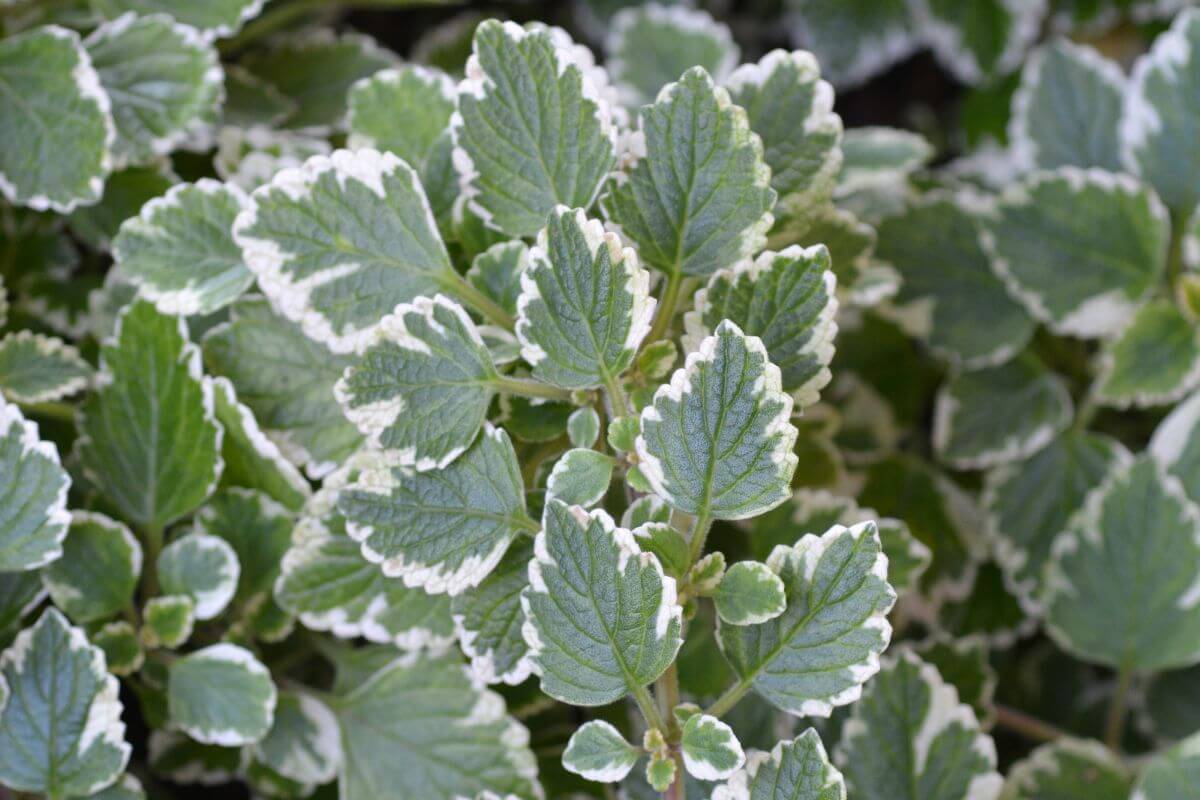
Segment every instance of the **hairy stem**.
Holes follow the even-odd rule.
[[[692,527],[689,542],[689,564],[695,564],[703,554],[705,544],[713,519],[707,514],[703,513],[696,518]]]
[[[997,725],[1034,741],[1051,742],[1070,735],[1067,732],[1051,724],[1013,708],[997,704],[995,708],[996,721]]]
[[[686,772],[681,750],[674,748],[672,753],[672,757],[676,764],[675,778],[664,797],[670,800],[686,800]]]
[[[732,710],[748,692],[750,688],[750,682],[740,681],[731,686],[712,704],[704,710],[705,714],[718,718]]]
[[[163,547],[164,537],[164,532],[162,524],[148,524],[142,528],[142,541],[144,548],[144,563],[142,581],[143,602],[157,595],[159,591],[157,571],[157,562]]]
[[[1112,751],[1119,751],[1124,732],[1133,673],[1130,668],[1123,666],[1119,671],[1116,689],[1109,705],[1105,728],[1105,735],[1104,742]]]
[[[605,373],[604,387],[612,410],[612,418],[617,418],[629,415],[630,411],[627,399],[619,381],[616,378]]]
[[[670,328],[680,296],[683,283],[683,272],[674,272],[669,275],[663,294],[659,301],[657,312],[650,331],[645,340],[647,344],[656,341],[664,337]]]
[[[440,282],[447,290],[466,305],[480,314],[489,322],[507,330],[511,331],[515,324],[514,317],[504,308],[470,283],[462,276],[451,269],[446,271]]]
[[[666,730],[664,720],[657,708],[654,701],[646,687],[637,687],[632,693],[633,697],[639,708],[648,726],[661,732]]]
[[[498,391],[529,397],[568,402],[571,400],[571,391],[534,380],[505,375],[500,375],[492,383]]]

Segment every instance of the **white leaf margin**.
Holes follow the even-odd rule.
[[[24,571],[40,568],[60,558],[63,554],[62,543],[67,536],[71,519],[71,512],[67,510],[68,494],[72,481],[69,474],[62,466],[57,447],[51,442],[40,439],[38,426],[35,422],[26,420],[15,403],[9,403],[0,395],[0,438],[6,438],[16,429],[20,432],[21,458],[32,455],[46,459],[63,471],[63,482],[48,510],[42,529],[52,533],[55,545],[44,553],[40,559],[26,566]]]

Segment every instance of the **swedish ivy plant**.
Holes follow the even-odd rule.
[[[686,800],[1187,800],[1200,783],[1200,11],[1169,0],[798,0],[670,4],[603,0],[412,11],[405,0],[320,1],[0,0],[0,797],[114,800],[203,796],[359,800],[534,800],[578,797]],[[935,85],[919,102],[894,87]]]

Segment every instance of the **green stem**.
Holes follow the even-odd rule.
[[[163,525],[149,524],[142,528],[142,537],[145,557],[143,569],[142,584],[143,602],[158,595],[159,590],[157,572],[157,562],[163,546],[164,538]]]
[[[1133,673],[1131,669],[1123,666],[1119,672],[1117,684],[1114,695],[1109,706],[1105,729],[1105,744],[1115,752],[1119,752],[1124,730],[1127,713]]]
[[[460,274],[449,269],[440,281],[443,287],[461,301],[479,313],[489,322],[510,331],[514,328],[515,318],[504,308],[470,283]]]
[[[618,380],[606,372],[604,376],[604,382],[605,390],[608,396],[614,418],[628,416],[630,412],[627,399],[621,386]]]
[[[668,742],[677,743],[681,734],[679,726],[673,712],[680,700],[680,694],[677,662],[673,662],[663,674],[655,683],[655,695],[658,700],[660,711],[668,727],[665,733]]]
[[[1082,399],[1076,411],[1075,418],[1071,429],[1076,432],[1081,432],[1085,431],[1093,419],[1099,408],[1094,391],[1090,387]]]
[[[691,536],[689,543],[689,564],[695,564],[703,554],[705,544],[713,519],[707,514],[702,514],[696,518],[692,527]]]
[[[571,391],[533,380],[504,375],[500,375],[492,383],[498,391],[510,394],[515,394],[527,397],[540,398],[557,401],[570,402],[572,395]]]
[[[670,328],[680,296],[683,283],[683,273],[678,271],[670,274],[662,296],[659,301],[656,315],[650,331],[645,340],[647,344],[663,338]]]
[[[663,717],[659,712],[652,697],[646,687],[637,687],[632,694],[648,726],[661,732],[666,730]]]
[[[76,407],[70,404],[61,402],[44,402],[42,403],[31,403],[22,405],[22,410],[30,414],[66,422],[75,422],[76,416]]]
[[[703,713],[719,718],[733,709],[737,704],[748,692],[750,688],[750,682],[740,681],[731,686],[712,704]]]
[[[686,800],[686,777],[685,766],[682,755],[682,751],[678,748],[673,748],[672,757],[676,764],[675,777],[673,784],[669,787],[665,797],[669,800]]]
[[[1009,707],[997,704],[995,710],[996,725],[1019,734],[1032,741],[1051,742],[1070,735],[1067,732],[1051,724],[1020,711]]]

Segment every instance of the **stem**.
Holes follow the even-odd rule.
[[[712,524],[712,519],[707,513],[703,513],[696,518],[692,527],[691,536],[689,543],[689,564],[695,564],[702,555],[707,536]]]
[[[572,396],[571,391],[533,380],[505,375],[500,375],[492,382],[496,389],[502,392],[530,397],[569,402]]]
[[[510,331],[514,328],[515,322],[514,317],[500,305],[467,281],[463,276],[452,270],[447,270],[439,281],[449,292],[479,313],[489,322]]]
[[[668,800],[686,800],[686,769],[680,749],[675,748],[672,753],[672,757],[676,764],[675,779],[665,796]]]
[[[628,403],[623,390],[619,382],[612,376],[606,372],[604,376],[604,385],[612,410],[612,414],[614,418],[623,417],[630,414]]]
[[[678,271],[670,274],[662,296],[659,302],[657,313],[650,331],[645,340],[647,344],[663,338],[672,323],[680,295],[683,282],[683,273]]]
[[[667,670],[655,683],[655,695],[658,700],[660,711],[669,729],[663,732],[667,735],[667,742],[676,742],[680,735],[679,725],[673,714],[673,710],[679,703],[680,695],[677,662],[673,662]]]
[[[164,532],[162,525],[158,524],[147,524],[142,531],[142,536],[145,554],[142,581],[143,602],[157,595],[159,590],[157,574],[157,562],[163,546]]]
[[[750,682],[739,681],[727,689],[714,703],[704,710],[704,713],[718,718],[731,710],[748,692],[750,688]]]
[[[1020,711],[1009,707],[997,704],[995,710],[997,725],[1019,734],[1030,740],[1048,742],[1069,736],[1067,732],[1051,724]]]
[[[1105,729],[1105,744],[1115,752],[1119,752],[1127,714],[1130,690],[1132,682],[1132,669],[1123,666],[1119,672],[1116,690],[1109,706]]]
[[[648,726],[661,731],[665,731],[665,726],[664,721],[646,687],[637,687],[632,694]]]
[[[1095,393],[1090,387],[1082,399],[1076,411],[1075,418],[1071,429],[1076,432],[1084,432],[1090,424],[1099,408],[1096,399]]]
[[[76,416],[76,407],[70,404],[61,402],[26,403],[22,407],[23,411],[36,415],[67,422],[75,422]]]

